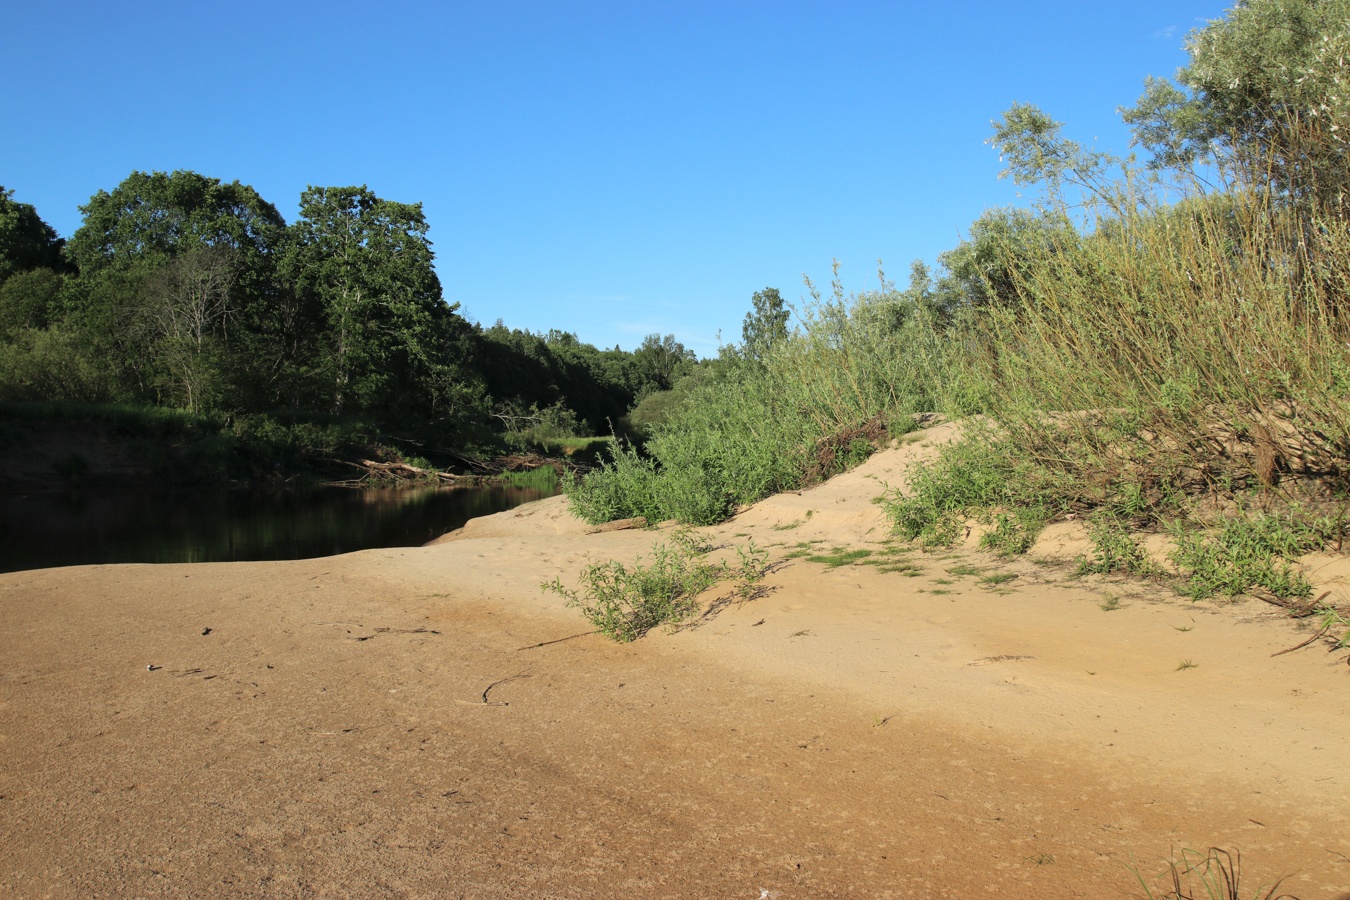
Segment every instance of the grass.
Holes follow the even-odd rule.
[[[559,481],[557,470],[550,466],[542,466],[537,468],[520,471],[510,471],[501,473],[497,480],[512,487],[533,488],[544,490],[553,490],[557,488]]]
[[[559,578],[540,584],[542,590],[563,596],[569,607],[577,608],[603,635],[620,642],[631,642],[657,627],[684,621],[698,610],[698,596],[720,580],[734,579],[741,598],[750,598],[767,573],[767,554],[750,543],[746,546],[736,546],[737,564],[707,562],[706,555],[712,548],[688,530],[673,532],[669,543],[656,543],[645,565],[642,557],[629,567],[615,560],[590,564],[579,574],[580,589],[567,588]]]
[[[1282,513],[1240,514],[1224,519],[1213,529],[1189,530],[1180,522],[1171,528],[1176,545],[1170,556],[1182,574],[1181,592],[1195,600],[1215,595],[1234,596],[1260,588],[1283,600],[1305,600],[1311,597],[1312,587],[1293,563],[1301,554],[1327,546],[1339,534],[1340,526],[1328,518],[1308,516],[1292,509]]]
[[[1143,889],[1146,900],[1250,900],[1298,900],[1292,895],[1278,892],[1284,879],[1278,879],[1271,885],[1260,884],[1254,887],[1244,884],[1240,852],[1214,848],[1203,852],[1187,849],[1180,850],[1180,859],[1172,860],[1163,875],[1171,884],[1171,890],[1156,894],[1135,867],[1130,870]]]
[[[1126,574],[1143,576],[1155,574],[1157,569],[1131,535],[1126,523],[1103,515],[1091,524],[1090,533],[1095,552],[1092,559],[1079,557],[1075,571],[1076,575],[1097,574]]]
[[[850,549],[835,547],[829,553],[808,555],[806,559],[810,562],[822,564],[830,568],[835,568],[856,563],[870,557],[874,551],[864,548]]]

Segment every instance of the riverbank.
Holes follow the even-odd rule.
[[[1247,888],[1287,873],[1286,891],[1305,899],[1342,897],[1350,888],[1350,726],[1343,713],[1350,667],[1320,644],[1272,657],[1312,635],[1265,603],[1192,603],[1151,584],[1068,578],[1064,568],[1003,560],[971,551],[907,557],[916,573],[788,558],[799,546],[884,549],[886,522],[870,499],[943,436],[937,431],[810,491],[774,497],[703,533],[723,545],[753,540],[780,560],[757,600],[724,603],[689,627],[619,646],[601,638],[539,583],[559,575],[570,584],[587,560],[637,558],[662,536],[645,530],[596,531],[571,518],[561,497],[478,520],[433,546],[294,562],[71,568],[0,575],[0,773],[0,892],[17,896],[400,896],[1037,897],[1131,896],[1132,866],[1151,879],[1175,849],[1240,848]],[[1327,560],[1318,589],[1342,589],[1339,561]]]
[[[134,405],[0,402],[0,469],[6,476],[0,493],[69,493],[87,490],[126,490],[177,488],[251,488],[285,490],[325,485],[364,487],[397,484],[471,484],[546,468],[560,474],[592,466],[610,439],[582,438],[555,441],[537,451],[508,448],[487,436],[470,451],[429,447],[420,441],[388,435],[376,423],[330,416],[193,414],[186,411]]]

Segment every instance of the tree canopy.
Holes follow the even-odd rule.
[[[40,218],[32,205],[13,201],[13,191],[0,187],[0,283],[17,274],[39,268],[58,270],[63,269],[62,250],[64,244],[53,228]]]
[[[1241,0],[1226,15],[1191,33],[1186,44],[1190,63],[1177,72],[1175,81],[1149,78],[1142,99],[1121,114],[1134,129],[1136,142],[1150,151],[1152,167],[1189,169],[1219,159],[1240,165],[1252,177],[1268,179],[1276,189],[1299,197],[1312,194],[1345,207],[1350,176],[1350,15],[1350,0]]]
[[[787,324],[790,315],[777,288],[767,287],[752,294],[752,310],[745,316],[742,329],[743,351],[750,359],[761,360],[776,345],[788,336]]]

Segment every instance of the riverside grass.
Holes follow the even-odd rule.
[[[874,447],[865,425],[880,418],[891,435],[912,429],[911,413],[940,405],[933,390],[952,381],[946,375],[945,348],[930,318],[883,279],[880,289],[846,297],[838,283],[830,299],[815,298],[799,314],[803,327],[759,361],[739,360],[729,353],[708,365],[709,374],[692,387],[666,423],[658,426],[642,451],[621,444],[599,470],[566,487],[574,509],[591,523],[642,515],[654,522],[673,518],[693,525],[710,524],[727,518],[737,506],[817,480],[865,459]]]
[[[703,524],[724,519],[740,504],[808,483],[815,454],[828,437],[877,416],[901,433],[918,411],[967,417],[962,439],[944,447],[937,460],[910,473],[910,489],[882,498],[900,534],[929,546],[952,544],[970,517],[992,524],[985,545],[1007,553],[1024,552],[1044,524],[1072,513],[1098,521],[1099,554],[1089,567],[1140,572],[1144,561],[1119,540],[1122,529],[1171,527],[1182,539],[1178,563],[1192,597],[1262,586],[1295,597],[1304,592],[1277,561],[1342,540],[1344,514],[1331,527],[1313,522],[1344,502],[1350,470],[1350,325],[1344,301],[1350,282],[1350,223],[1342,215],[1245,186],[1225,194],[1193,194],[1175,205],[1139,197],[1132,181],[1097,206],[1074,207],[1054,198],[1042,209],[1039,237],[995,246],[1007,277],[993,301],[934,311],[917,292],[889,287],[845,297],[836,279],[833,297],[808,303],[793,334],[759,363],[728,364],[693,390],[642,452],[623,447],[604,468],[568,488],[575,510],[592,521],[641,515]],[[1308,538],[1275,547],[1261,576],[1243,587],[1212,572],[1204,557],[1222,558],[1233,531],[1267,529],[1270,515]]]

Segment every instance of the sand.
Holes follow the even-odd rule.
[[[882,549],[887,525],[872,499],[947,436],[944,425],[812,490],[773,498],[702,534],[723,547],[752,540],[783,561],[767,578],[765,595],[740,603],[721,585],[705,597],[712,612],[683,628],[620,646],[603,638],[538,583],[560,575],[569,584],[588,560],[636,558],[667,537],[660,529],[589,533],[559,497],[479,520],[432,546],[293,562],[75,567],[0,575],[0,895],[18,897],[984,897],[1142,897],[1133,869],[1151,883],[1182,848],[1241,850],[1246,894],[1283,875],[1288,893],[1304,898],[1350,898],[1350,653],[1316,645],[1274,657],[1311,633],[1261,601],[1194,604],[1159,586],[1069,577],[1067,567],[961,551],[910,556],[921,577],[783,558],[799,543]],[[1058,529],[1032,555],[1077,553],[1073,530]],[[1344,590],[1344,560],[1324,558],[1318,576],[1330,590]]]

